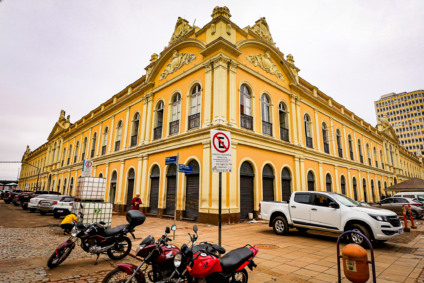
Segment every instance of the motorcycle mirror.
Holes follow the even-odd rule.
[[[197,225],[195,225],[193,226],[193,230],[196,234],[198,230],[198,229]]]
[[[172,231],[176,231],[177,230],[177,226],[176,225],[172,225],[171,228]]]
[[[166,234],[170,233],[170,228],[168,227],[166,227],[165,232]]]

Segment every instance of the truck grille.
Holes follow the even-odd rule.
[[[389,216],[388,219],[390,223],[393,227],[400,227],[401,225],[401,223],[398,217],[399,216]]]

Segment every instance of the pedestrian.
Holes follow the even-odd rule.
[[[66,216],[61,223],[60,226],[64,231],[64,235],[70,235],[70,233],[74,225],[73,226],[72,221],[76,222],[77,223],[78,221],[75,213],[71,213]]]
[[[142,202],[140,198],[140,193],[136,193],[136,196],[132,199],[131,204],[132,204],[132,208],[130,209],[135,210],[139,210],[140,203],[141,205],[142,203]]]

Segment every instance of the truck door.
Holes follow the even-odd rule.
[[[306,193],[296,192],[294,196],[294,200],[289,203],[289,207],[290,215],[294,224],[307,225],[309,225],[310,220],[311,198],[312,194],[310,193]]]
[[[336,202],[332,198],[324,194],[314,193],[312,199],[312,204],[310,207],[310,217],[311,225],[315,226],[319,228],[325,228],[335,230],[339,230],[340,228],[341,215],[340,208],[333,208],[329,206],[329,202]]]

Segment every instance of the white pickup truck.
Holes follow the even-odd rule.
[[[397,214],[388,210],[371,207],[361,206],[355,201],[344,195],[336,193],[312,191],[298,191],[292,193],[289,202],[267,201],[261,201],[259,218],[270,221],[268,226],[273,227],[275,233],[279,235],[288,234],[289,228],[294,227],[301,231],[305,231],[310,229],[340,233],[348,230],[352,230],[360,232],[372,241],[384,242],[396,235],[403,233],[403,229]],[[351,241],[360,245],[367,246],[366,242],[360,234],[352,233],[349,236]]]

